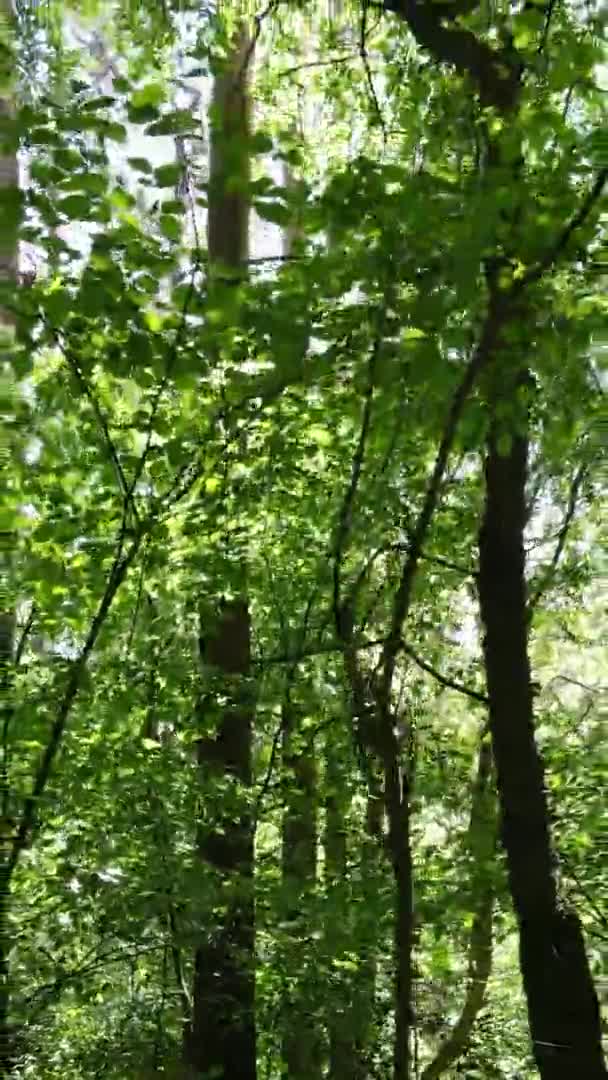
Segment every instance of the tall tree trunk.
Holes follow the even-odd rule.
[[[339,962],[343,938],[349,945],[352,934],[346,920],[347,908],[352,908],[346,892],[349,880],[347,866],[347,826],[345,817],[347,800],[342,772],[336,756],[341,749],[336,747],[333,738],[326,741],[324,855],[326,919],[326,951],[330,984],[327,991],[327,1024],[329,1040],[329,1080],[357,1080],[358,1075],[349,982],[346,978],[341,978],[339,965],[334,964],[335,959]],[[333,989],[334,980],[340,984],[336,993]]]
[[[8,770],[8,752],[9,732],[12,716],[12,672],[14,649],[13,618],[11,612],[3,610],[0,614],[0,714],[2,746],[1,774],[1,818],[2,834],[0,841],[0,1040],[0,1076],[7,1076],[11,1071],[11,1027],[9,1023],[10,990],[9,975],[10,936],[8,922],[10,903],[10,885],[7,872],[8,846],[12,839],[9,829],[10,815],[10,796]],[[3,606],[5,597],[1,598]]]
[[[251,751],[254,710],[251,686],[249,603],[244,595],[218,599],[213,626],[201,626],[201,654],[211,684],[206,704],[223,701],[212,734],[199,740],[198,759],[202,775],[218,780],[218,791],[212,807],[206,806],[207,820],[200,822],[198,848],[200,857],[218,886],[218,902],[201,932],[195,955],[191,1021],[184,1040],[184,1057],[194,1076],[222,1080],[256,1080],[256,1039],[255,1020],[254,829],[247,789],[251,786]],[[249,164],[246,143],[249,132],[248,67],[252,49],[248,34],[240,28],[229,60],[215,76],[212,103],[209,194],[208,199],[208,251],[212,283],[224,279],[218,287],[227,287],[226,280],[243,275],[247,257]],[[198,722],[209,730],[209,718],[202,703]]]
[[[392,745],[398,741],[393,737],[390,750],[386,757],[384,771],[385,796],[389,829],[388,839],[395,885],[394,959],[395,971],[395,1031],[393,1073],[394,1080],[409,1080],[411,1073],[411,1034],[413,1014],[412,1008],[413,892],[413,874],[411,844],[411,823],[409,783],[400,763],[397,748]]]
[[[332,975],[332,985],[327,994],[327,1026],[329,1038],[329,1061],[328,1080],[365,1080],[371,1074],[369,1063],[373,1051],[372,1034],[376,980],[376,919],[371,909],[378,887],[379,837],[383,809],[381,800],[369,797],[366,810],[366,828],[351,834],[350,842],[357,845],[352,868],[348,864],[349,840],[347,814],[350,798],[338,760],[343,748],[329,739],[326,746],[326,785],[324,846],[327,914],[327,962]],[[357,861],[360,868],[359,874],[354,873]],[[340,966],[346,958],[349,966]],[[353,960],[357,970],[352,970]]]
[[[294,932],[294,939],[307,941],[306,924],[308,905],[315,891],[317,858],[317,814],[316,809],[317,777],[314,750],[300,743],[297,720],[300,709],[287,701],[283,716],[283,749],[282,763],[285,786],[285,801],[282,830],[282,873],[287,906],[287,919]],[[284,1074],[288,1080],[319,1080],[322,1070],[321,1039],[314,1011],[309,958],[304,955],[298,966],[298,951],[294,950],[293,968],[290,964],[288,998],[284,1013],[283,1048]]]
[[[363,752],[367,759],[370,779],[382,772],[382,799],[388,825],[385,847],[393,875],[395,890],[393,945],[395,1029],[393,1049],[393,1080],[409,1080],[411,1073],[412,995],[413,989],[412,966],[413,938],[413,867],[412,863],[410,786],[407,768],[402,762],[402,746],[395,727],[395,719],[390,699],[390,686],[387,694],[382,687],[371,685],[360,666],[352,640],[352,622],[350,613],[344,608],[337,620],[337,631],[345,645],[344,658],[352,696],[355,727]]]
[[[8,869],[8,849],[12,840],[10,796],[8,769],[8,751],[13,708],[14,612],[13,599],[5,585],[5,570],[12,558],[13,534],[6,532],[0,535],[2,570],[4,581],[0,582],[0,809],[2,834],[0,840],[0,1076],[7,1076],[14,1069],[10,1015],[9,957],[11,944],[8,922],[10,903],[10,885]],[[13,115],[14,34],[13,11],[10,0],[0,0],[0,119],[4,121],[0,146],[0,281],[16,282],[18,258],[18,219],[15,195],[19,183],[17,148],[13,141],[10,125],[5,122]],[[0,366],[10,365],[10,346],[13,336],[13,321],[6,311],[0,311]],[[5,444],[0,450],[2,456],[11,452]]]
[[[528,652],[524,539],[528,445],[525,417],[519,417],[518,429],[505,433],[494,418],[485,461],[486,499],[479,539],[479,589],[492,740],[500,802],[502,839],[506,853],[510,885],[519,928],[521,968],[535,1058],[542,1080],[598,1080],[607,1076],[602,1053],[598,1002],[589,969],[581,926],[576,914],[559,901],[555,882],[543,764],[535,741],[532,693]],[[518,393],[527,375],[521,371],[508,382],[503,375],[500,398],[517,408]]]

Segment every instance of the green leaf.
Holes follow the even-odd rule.
[[[154,105],[148,104],[137,106],[130,104],[127,111],[128,121],[133,124],[148,124],[152,121],[156,121],[159,116],[159,110]]]
[[[151,163],[146,158],[138,157],[128,157],[127,162],[131,168],[147,175],[151,175],[154,171]]]
[[[272,202],[257,200],[254,205],[255,211],[258,216],[263,219],[278,225],[285,226],[289,224],[292,217],[290,210],[282,203],[275,201]]]
[[[159,221],[160,230],[167,239],[177,243],[181,240],[182,228],[180,220],[175,216],[167,214],[161,214]]]
[[[166,85],[160,82],[151,82],[133,91],[131,98],[131,103],[135,109],[139,109],[145,106],[158,106],[166,99]]]
[[[182,177],[184,172],[183,166],[180,163],[176,162],[160,166],[154,169],[154,178],[155,186],[160,187],[175,187]]]
[[[72,194],[58,201],[57,206],[58,210],[72,220],[88,220],[90,216],[91,206],[91,201],[89,196],[82,194]]]
[[[191,111],[184,109],[178,109],[166,114],[154,123],[150,124],[146,129],[146,134],[152,136],[184,134],[190,134],[196,132],[198,124],[193,117]]]

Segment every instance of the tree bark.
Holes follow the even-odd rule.
[[[376,922],[370,908],[373,903],[378,885],[377,873],[383,804],[380,799],[368,798],[365,829],[360,836],[352,835],[352,843],[358,846],[359,876],[349,870],[348,859],[349,838],[346,814],[350,800],[337,759],[343,747],[335,747],[329,739],[326,748],[326,823],[324,839],[327,914],[327,960],[329,968],[338,984],[337,992],[328,993],[327,1027],[329,1038],[329,1061],[328,1080],[366,1080],[371,1074],[369,1063],[373,1052],[372,1035],[376,981]],[[333,960],[342,960],[345,955],[356,961],[356,970],[333,968]]]
[[[251,784],[251,749],[253,710],[248,684],[250,672],[250,624],[246,600],[232,600],[221,605],[213,635],[206,640],[204,660],[209,669],[216,672],[215,692],[208,695],[211,702],[222,691],[223,703],[215,735],[198,740],[198,763],[204,777],[219,781],[223,790],[214,793],[214,804],[209,811],[211,820],[199,825],[198,854],[216,883],[217,902],[200,934],[195,954],[191,1023],[185,1037],[185,1059],[197,1078],[256,1080],[254,929],[253,869],[254,831],[247,791]],[[203,703],[199,720],[207,724]]]
[[[393,1080],[409,1080],[411,1072],[411,1051],[410,1044],[413,1014],[412,1005],[413,893],[413,877],[411,843],[411,818],[408,780],[400,764],[398,751],[395,747],[385,761],[384,776],[386,808],[389,825],[388,839],[394,878],[396,899],[394,929],[395,1003],[395,1032],[393,1066]]]
[[[184,1059],[194,1076],[222,1080],[256,1080],[254,857],[254,827],[248,791],[251,785],[251,754],[254,707],[251,690],[250,615],[245,592],[239,596],[219,599],[214,627],[201,626],[202,658],[211,682],[207,702],[213,705],[221,695],[222,705],[214,735],[198,740],[198,761],[202,775],[216,778],[223,786],[211,808],[210,819],[199,825],[198,854],[217,884],[217,903],[210,915],[211,925],[202,926],[195,954],[191,1020],[184,1037]],[[247,255],[249,161],[246,142],[249,131],[248,67],[253,44],[243,28],[239,29],[229,59],[215,77],[211,113],[210,175],[208,205],[208,249],[211,285],[220,278],[231,280],[244,274]],[[204,703],[199,708],[199,723],[210,727]]]
[[[9,958],[11,943],[8,922],[10,895],[9,849],[12,843],[10,796],[8,769],[8,750],[13,709],[13,677],[15,616],[12,601],[3,584],[0,596],[0,755],[0,807],[2,834],[0,840],[0,1075],[7,1076],[13,1071],[13,1036],[10,1016]],[[9,124],[0,147],[0,280],[16,283],[18,259],[18,229],[17,206],[14,196],[19,180],[17,148],[12,142]],[[0,0],[0,41],[3,51],[0,73],[0,119],[10,119],[14,111],[11,60],[14,56],[13,39],[13,10],[10,0]],[[12,319],[8,313],[0,310],[0,335],[4,340],[0,344],[0,363],[10,367],[10,342],[14,332]],[[3,558],[9,565],[12,555],[13,535],[9,532],[2,535]],[[5,445],[0,453],[8,453]]]
[[[395,1030],[393,1048],[393,1080],[409,1080],[411,1073],[411,1040],[413,1013],[412,1001],[413,901],[413,867],[412,862],[410,789],[407,767],[402,764],[402,748],[395,727],[395,719],[388,692],[366,677],[360,665],[352,641],[350,616],[337,619],[337,630],[345,645],[344,658],[353,701],[353,719],[366,757],[371,778],[380,771],[382,786],[382,800],[388,823],[388,834],[384,845],[392,870],[395,888],[393,947]]]
[[[1,611],[0,616],[0,694],[2,731],[1,766],[2,832],[0,854],[0,1056],[0,1076],[8,1076],[12,1070],[12,1038],[9,1020],[10,993],[9,978],[9,964],[10,942],[8,915],[10,907],[10,885],[7,872],[8,849],[13,837],[7,834],[9,818],[9,787],[7,754],[10,722],[12,718],[12,671],[14,648],[13,634],[14,620],[10,611]]]
[[[282,761],[285,790],[285,802],[282,827],[282,875],[287,904],[287,920],[294,929],[294,940],[306,941],[307,906],[315,891],[317,858],[317,819],[316,806],[317,780],[314,750],[298,744],[298,708],[288,701],[284,706]],[[289,985],[284,1012],[283,1047],[284,1076],[289,1080],[320,1080],[322,1069],[321,1038],[313,1007],[312,982],[308,959],[305,955],[298,965],[298,952],[295,947],[289,974]]]
[[[479,589],[492,740],[500,803],[502,840],[506,853],[510,886],[519,927],[520,961],[535,1059],[542,1080],[571,1080],[575,1077],[597,1080],[607,1077],[602,1052],[598,1002],[588,964],[581,925],[575,913],[559,901],[555,881],[543,763],[535,741],[533,703],[528,652],[524,540],[528,446],[526,419],[518,416],[518,428],[505,433],[493,420],[485,463],[486,498],[479,540]],[[520,371],[508,382],[502,377],[500,398],[516,407],[517,397],[526,373]]]

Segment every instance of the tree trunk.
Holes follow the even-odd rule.
[[[14,1069],[12,1028],[9,1022],[10,1003],[9,964],[11,937],[7,920],[10,906],[10,885],[8,869],[8,856],[12,837],[8,761],[8,750],[13,708],[12,696],[15,622],[12,600],[3,583],[0,595],[0,754],[0,808],[2,833],[0,839],[0,1076],[8,1076]],[[0,146],[0,281],[16,281],[18,258],[18,223],[17,204],[14,196],[19,183],[17,149],[11,138],[10,125],[3,126],[3,140]],[[0,119],[5,121],[13,115],[12,80],[14,70],[13,11],[10,0],[0,0],[0,44],[3,48],[0,63]],[[0,366],[10,366],[10,345],[13,335],[13,321],[6,311],[0,311]],[[2,536],[5,564],[10,563],[13,537],[9,531]],[[0,451],[3,455],[10,450],[5,445]]]
[[[602,1053],[598,1003],[589,968],[581,926],[575,913],[560,903],[556,890],[543,765],[535,740],[527,631],[524,532],[526,517],[525,493],[528,450],[525,418],[520,418],[519,429],[507,437],[493,421],[485,464],[486,499],[479,539],[479,588],[493,753],[496,765],[501,817],[501,833],[507,859],[510,886],[519,927],[521,967],[535,1060],[543,1080],[598,1080],[607,1076]],[[508,386],[503,380],[501,399],[515,403],[526,373],[520,372]]]
[[[254,832],[247,790],[251,784],[251,749],[253,710],[248,684],[250,672],[250,622],[245,600],[222,603],[213,634],[206,641],[204,661],[217,675],[207,701],[212,705],[220,694],[223,701],[215,735],[199,739],[198,761],[208,789],[209,778],[218,782],[212,806],[208,808],[208,820],[199,826],[198,852],[217,888],[217,903],[207,917],[196,952],[192,1000],[192,1019],[185,1038],[185,1059],[197,1077],[221,1080],[256,1080],[253,860],[254,856]],[[201,705],[200,724],[209,722]]]
[[[394,959],[395,971],[395,1032],[393,1070],[394,1080],[409,1080],[411,1069],[412,989],[413,905],[413,878],[410,828],[411,824],[408,780],[399,762],[398,750],[395,745],[385,762],[385,796],[389,829],[389,847],[395,884]],[[398,742],[394,736],[390,743]]]
[[[256,1079],[254,872],[254,828],[248,794],[251,783],[251,750],[254,707],[251,689],[250,644],[250,617],[246,595],[218,599],[214,626],[201,626],[201,653],[210,681],[209,705],[221,698],[222,704],[213,735],[199,739],[198,760],[202,775],[217,779],[219,789],[205,821],[200,823],[198,853],[216,884],[218,901],[201,931],[195,955],[191,1021],[184,1039],[184,1058],[194,1076],[220,1080],[252,1080]],[[231,56],[215,78],[212,101],[208,225],[208,249],[211,279],[241,277],[247,258],[249,164],[246,144],[249,108],[247,82],[251,43],[243,29],[238,32]],[[210,729],[204,703],[199,710],[199,723]]]
[[[313,748],[298,745],[297,708],[288,702],[284,707],[283,722],[283,774],[286,792],[282,832],[282,873],[287,906],[287,920],[293,929],[294,941],[306,942],[308,936],[306,932],[307,908],[315,890],[317,857],[316,768]],[[284,1076],[290,1080],[319,1080],[322,1070],[321,1039],[313,1008],[314,997],[310,967],[310,958],[300,952],[301,964],[297,963],[298,950],[294,948],[294,960],[289,972],[289,985],[284,1013],[283,1048]]]
[[[344,748],[333,745],[331,738],[326,745],[326,823],[324,841],[327,913],[327,961],[332,984],[328,991],[327,1027],[329,1038],[329,1061],[328,1080],[365,1080],[371,1073],[369,1062],[373,1051],[372,1034],[376,980],[376,956],[377,922],[370,908],[376,896],[379,849],[378,838],[381,829],[382,801],[368,797],[366,828],[360,836],[352,835],[352,843],[358,843],[359,876],[349,870],[347,854],[349,845],[347,811],[350,799],[337,758]],[[356,970],[339,966],[345,957],[356,962]]]
[[[0,841],[0,1037],[0,1076],[8,1076],[12,1070],[11,1059],[11,1027],[9,1023],[10,990],[9,981],[9,966],[10,938],[8,920],[10,904],[10,884],[7,873],[8,847],[12,838],[9,831],[9,801],[10,797],[7,759],[9,732],[12,715],[12,669],[14,649],[13,618],[10,612],[3,610],[0,614],[0,713],[2,728],[1,766],[2,834]]]
[[[328,1002],[327,1025],[329,1040],[329,1080],[358,1080],[358,1073],[349,979],[333,961],[341,959],[342,940],[349,944],[353,932],[346,923],[347,909],[351,909],[350,898],[346,893],[348,883],[347,860],[347,827],[345,817],[347,798],[344,789],[344,781],[337,759],[339,751],[330,737],[326,744],[324,862],[325,866],[326,942],[328,977],[327,998]],[[334,986],[337,981],[338,987],[335,993]]]
[[[402,767],[402,747],[395,728],[395,719],[389,698],[379,687],[372,686],[360,667],[352,642],[350,617],[337,619],[337,630],[345,645],[344,658],[353,701],[353,717],[371,777],[381,771],[382,781],[382,799],[388,823],[388,832],[385,849],[390,860],[395,887],[393,946],[395,1028],[393,1052],[393,1080],[409,1080],[411,1073],[412,992],[413,908],[413,869],[412,865],[410,787],[406,767]]]

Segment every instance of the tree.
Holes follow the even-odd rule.
[[[19,232],[38,264],[34,280],[0,283],[2,306],[16,322],[10,414],[17,450],[7,467],[15,537],[6,610],[18,612],[16,639],[5,651],[11,808],[6,919],[11,932],[11,1019],[24,1020],[14,1075],[44,1080],[219,1073],[350,1077],[523,1076],[603,1073],[593,981],[606,928],[598,840],[601,833],[597,555],[601,495],[599,343],[606,314],[601,290],[602,96],[594,86],[600,46],[596,12],[564,4],[546,13],[454,5],[333,6],[330,20],[318,8],[269,5],[236,49],[237,8],[209,20],[193,7],[107,5],[99,0],[67,32],[68,8],[21,6],[15,43],[29,76],[16,117],[24,161]],[[256,45],[255,131],[248,130],[246,75]],[[545,1054],[558,1018],[578,1051]],[[315,117],[305,140],[293,132],[294,102]],[[211,91],[215,79],[209,140],[198,108]],[[540,985],[547,955],[552,985]]]
[[[253,823],[246,789],[251,783],[251,749],[254,705],[252,701],[250,647],[250,613],[244,592],[239,596],[221,596],[215,610],[207,603],[201,611],[200,650],[203,669],[210,686],[202,691],[197,720],[204,734],[198,740],[197,756],[201,775],[210,774],[219,785],[226,785],[225,808],[220,803],[210,824],[201,819],[198,849],[201,860],[215,874],[218,900],[211,933],[203,923],[195,955],[192,1019],[185,1038],[185,1060],[199,1075],[239,1076],[246,1080],[256,1080],[253,860]],[[237,32],[228,59],[214,81],[208,215],[209,286],[211,293],[238,287],[248,252],[248,165],[249,105],[247,84],[253,43],[243,26]],[[215,701],[225,696],[225,702],[217,718]]]

